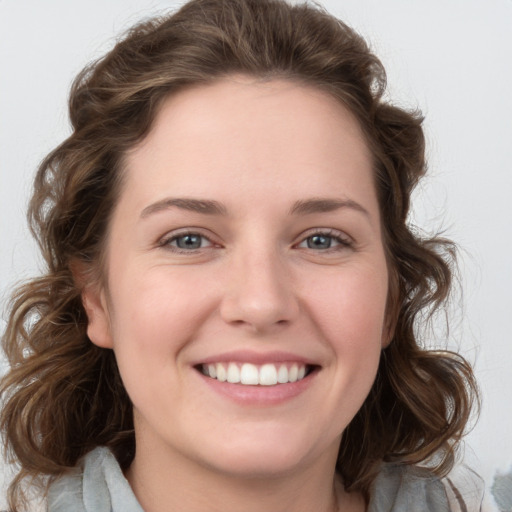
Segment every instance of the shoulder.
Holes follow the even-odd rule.
[[[450,512],[448,497],[443,482],[430,471],[421,467],[399,464],[384,464],[373,484],[370,497],[369,512]]]
[[[81,459],[76,467],[58,478],[51,484],[48,494],[48,512],[122,512],[143,512],[136,499],[113,454],[106,447],[98,447]]]
[[[466,464],[458,464],[443,481],[445,485],[452,512],[478,512],[482,509],[482,505],[484,500],[485,484],[483,478]]]
[[[384,464],[372,486],[369,512],[480,512],[484,489],[483,481],[476,473],[466,466],[459,466],[446,477],[442,479],[426,468],[411,465],[397,464]]]

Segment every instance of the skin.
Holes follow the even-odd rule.
[[[361,406],[375,378],[381,350],[387,344],[386,311],[388,276],[370,154],[356,119],[339,103],[322,91],[285,80],[258,81],[244,76],[233,76],[214,83],[190,88],[166,99],[147,138],[127,155],[123,187],[111,223],[107,247],[107,286],[88,286],[82,295],[89,319],[88,335],[96,345],[114,350],[126,389],[133,401],[137,452],[126,476],[146,512],[169,510],[206,511],[331,511],[338,505],[342,510],[365,510],[361,495],[345,493],[335,476],[335,463],[342,432]],[[231,398],[216,391],[195,366],[203,360],[241,349],[249,356],[274,358],[276,351],[314,364],[315,371],[297,395],[274,403]],[[222,213],[202,213],[185,208],[175,198],[217,201]],[[200,247],[180,249],[184,232],[200,235]],[[332,247],[314,245],[320,232]],[[318,208],[318,198],[332,199],[329,207]],[[291,213],[292,208],[309,200],[308,206]]]

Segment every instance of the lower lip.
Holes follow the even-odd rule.
[[[271,386],[232,384],[234,383],[223,382],[204,375],[196,370],[196,372],[206,385],[215,392],[228,398],[237,403],[242,405],[261,406],[278,405],[293,399],[307,390],[314,380],[318,370],[314,370],[301,380],[293,383],[281,384]]]

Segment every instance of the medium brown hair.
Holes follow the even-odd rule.
[[[447,351],[428,351],[416,338],[423,318],[441,306],[448,296],[452,281],[451,258],[453,247],[447,240],[417,236],[407,223],[411,192],[425,172],[424,143],[421,115],[398,108],[383,100],[386,84],[384,68],[359,35],[320,8],[306,5],[291,6],[280,0],[192,0],[173,15],[145,21],[131,29],[106,56],[81,72],[72,86],[69,105],[73,134],[41,162],[29,210],[29,221],[47,264],[46,274],[23,285],[13,296],[3,347],[12,367],[1,383],[3,406],[0,424],[8,452],[21,466],[8,494],[12,511],[23,498],[22,481],[59,475],[97,445],[110,446],[123,468],[130,464],[135,452],[131,403],[122,384],[113,352],[93,345],[86,335],[87,319],[81,300],[81,289],[75,278],[77,268],[86,269],[84,280],[101,280],[102,256],[109,223],[121,186],[123,155],[146,136],[164,98],[192,84],[208,83],[235,72],[263,79],[282,78],[307,84],[328,92],[344,104],[361,124],[372,154],[390,276],[388,314],[394,335],[389,346],[383,351],[376,381],[365,403],[344,432],[339,452],[338,469],[347,490],[359,490],[367,495],[381,461],[421,463],[437,455],[433,470],[442,475],[452,466],[455,446],[465,430],[477,392],[471,368],[461,356]]]

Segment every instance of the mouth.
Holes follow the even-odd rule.
[[[246,386],[278,386],[298,382],[304,379],[317,369],[318,367],[308,364],[292,362],[288,363],[267,363],[259,365],[251,363],[229,362],[213,362],[215,363],[200,364],[195,367],[203,375],[217,381]]]

